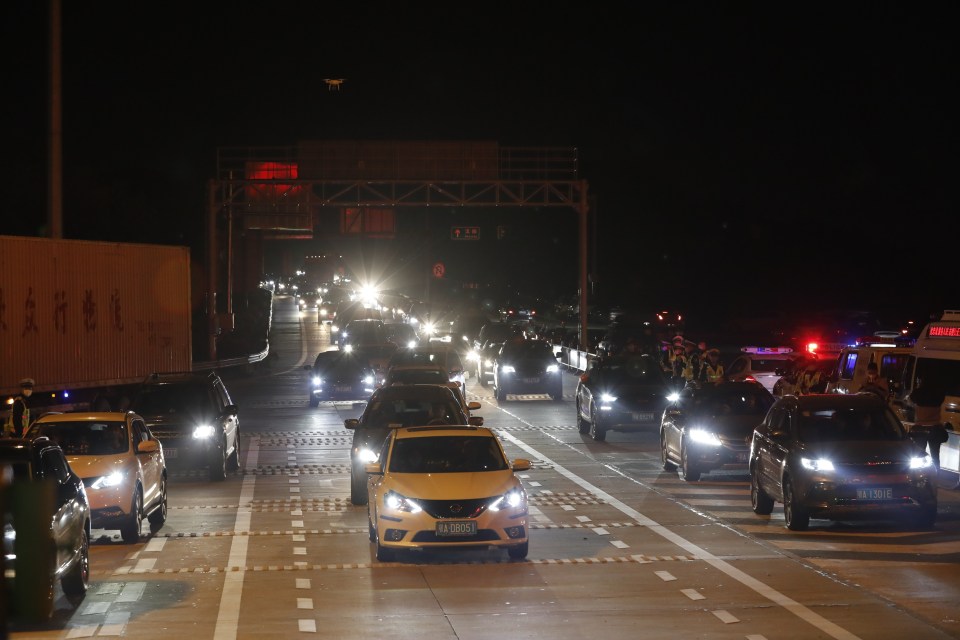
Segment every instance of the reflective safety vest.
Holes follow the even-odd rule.
[[[16,427],[14,421],[14,416],[18,403],[22,408],[22,416],[21,423],[25,432],[30,423],[29,418],[29,409],[21,396],[17,396],[12,404],[11,409],[3,426],[3,435],[6,437],[22,437],[23,433],[17,433]]]
[[[722,363],[718,362],[715,366],[707,360],[703,366],[705,374],[705,378],[707,382],[721,382],[724,378],[724,369]]]

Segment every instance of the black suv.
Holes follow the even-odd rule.
[[[232,400],[222,380],[216,373],[173,372],[152,374],[145,379],[136,393],[130,409],[143,417],[150,430],[162,444],[166,460],[170,466],[183,465],[198,468],[208,467],[210,480],[224,480],[227,472],[240,469],[240,436],[237,407]]]

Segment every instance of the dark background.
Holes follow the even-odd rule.
[[[427,140],[495,140],[502,146],[576,146],[594,203],[596,296],[626,306],[681,307],[700,314],[844,307],[922,316],[958,304],[955,127],[957,84],[954,10],[949,3],[872,2],[783,4],[674,2],[662,6],[487,3],[482,5],[355,3],[139,3],[62,1],[64,238],[185,244],[203,251],[207,180],[214,177],[217,146],[283,146],[310,139]],[[4,94],[0,109],[4,145],[3,234],[46,234],[48,4],[33,0],[11,0],[3,10]],[[529,216],[533,231],[512,273],[525,273],[523,287],[576,291],[575,213],[556,210]],[[513,265],[517,247],[494,246],[482,260]],[[331,91],[324,78],[345,78],[340,91]]]

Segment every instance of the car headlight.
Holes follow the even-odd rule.
[[[816,459],[801,457],[800,462],[803,468],[814,471],[834,471],[835,469],[833,463],[829,459],[821,458]]]
[[[417,513],[423,510],[417,502],[404,496],[393,490],[389,490],[384,498],[384,503],[387,508],[394,511],[413,513]]]
[[[94,481],[90,486],[91,489],[97,490],[117,486],[121,484],[125,475],[120,472],[114,472],[108,475],[101,476]]]
[[[926,455],[922,456],[917,456],[911,457],[909,465],[909,469],[922,469],[927,468],[933,466],[933,462],[930,455]]]
[[[721,446],[722,444],[718,436],[713,432],[706,429],[698,428],[694,428],[690,430],[689,435],[690,439],[695,443],[710,446]]]
[[[548,373],[555,373],[559,372],[559,365],[555,364],[552,364],[547,366],[546,371]]]
[[[376,462],[378,458],[378,454],[373,450],[369,448],[364,447],[359,449],[357,453],[357,459],[364,464]]]
[[[617,401],[617,396],[607,393],[601,393],[600,398],[601,402],[605,404],[611,404]]]
[[[350,344],[344,344],[344,351],[349,353],[353,351],[353,346]]]
[[[369,385],[373,384],[375,381],[375,377],[372,375],[366,375],[362,380],[363,384]]]
[[[313,387],[317,388],[323,385],[323,379],[319,376],[314,376],[312,379],[312,383]]]
[[[193,432],[193,438],[198,439],[207,439],[213,437],[215,430],[212,425],[200,425],[195,428]]]
[[[506,364],[501,367],[501,373],[514,373],[516,369],[513,365]]]
[[[667,399],[670,403],[675,403],[679,398],[679,393],[675,392],[671,392],[673,393],[668,394]]]
[[[521,488],[515,488],[502,495],[492,500],[488,507],[489,510],[494,512],[506,509],[526,509],[526,492]]]
[[[410,348],[417,346],[417,344],[416,340],[411,340],[407,342],[407,347]]]

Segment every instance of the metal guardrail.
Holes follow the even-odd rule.
[[[265,360],[269,354],[269,343],[266,348],[259,353],[227,359],[220,359],[212,361],[194,362],[192,368],[193,371],[206,371],[224,368],[229,368],[250,365]]]

